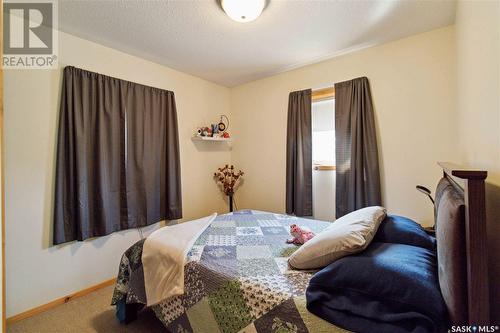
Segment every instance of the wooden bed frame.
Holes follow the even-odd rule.
[[[443,178],[449,180],[455,187],[458,194],[462,196],[465,208],[464,217],[465,234],[466,276],[462,277],[466,281],[467,287],[466,299],[467,301],[467,325],[486,325],[490,324],[489,310],[489,301],[487,255],[486,222],[485,193],[485,180],[488,172],[470,169],[449,163],[440,162],[439,164],[443,170]],[[458,260],[455,258],[445,258],[445,260]],[[451,249],[456,251],[464,249]],[[456,297],[452,294],[450,298]]]

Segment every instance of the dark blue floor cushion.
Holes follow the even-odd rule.
[[[438,283],[435,253],[424,248],[400,244],[379,243],[374,242],[364,251],[358,254],[342,258],[316,273],[312,278],[306,292],[308,311],[340,327],[356,332],[388,332],[392,333],[403,332],[439,332],[446,324],[446,311]]]
[[[394,215],[388,215],[381,224],[377,232],[373,241],[378,242],[393,243],[411,245],[425,248],[434,251],[436,247],[436,243],[435,238],[426,233],[422,226],[410,219],[405,217]]]

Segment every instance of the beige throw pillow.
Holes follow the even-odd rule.
[[[326,266],[342,257],[362,251],[369,245],[376,233],[380,224],[386,216],[386,209],[379,206],[372,206],[352,212],[338,219],[323,231],[307,242],[291,255],[288,261],[291,266],[297,269],[312,269],[321,268]]]

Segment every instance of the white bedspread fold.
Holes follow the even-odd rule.
[[[211,223],[216,218],[217,214],[214,214],[200,219],[182,223],[171,226],[166,226],[155,231],[146,239],[143,247],[142,258],[147,306],[154,305],[170,297],[183,294],[184,292],[184,269],[187,254],[196,240],[201,234]]]

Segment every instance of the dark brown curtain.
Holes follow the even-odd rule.
[[[123,227],[141,226],[166,219],[177,219],[182,217],[181,204],[180,164],[179,159],[178,131],[175,100],[172,92],[135,84],[131,84],[126,104],[127,126],[127,203],[137,203],[136,205],[128,205],[128,224]]]
[[[379,166],[374,114],[369,82],[366,76],[352,80],[335,84],[335,125],[336,147],[336,219],[348,213],[361,208],[374,205],[381,205],[381,196]]]
[[[54,244],[106,235],[115,231],[148,225],[166,219],[176,219],[182,217],[181,200],[179,150],[175,102],[173,92],[145,86],[72,67],[65,67],[63,77],[57,151],[54,220]]]
[[[308,90],[298,91],[290,93],[289,98],[288,112],[287,133],[286,187],[286,213],[301,216],[313,216],[312,205],[312,138],[311,115],[311,89]]]

